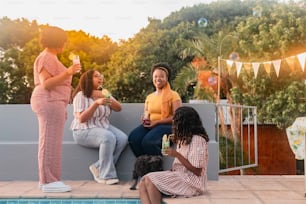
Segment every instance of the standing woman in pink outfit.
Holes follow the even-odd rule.
[[[66,108],[71,95],[71,85],[72,75],[80,71],[81,67],[79,63],[66,68],[59,60],[57,55],[62,52],[67,39],[65,31],[58,27],[48,26],[42,32],[40,38],[40,43],[44,49],[35,60],[33,69],[35,86],[31,98],[31,105],[33,112],[35,112],[38,118],[39,130],[38,159],[39,187],[43,192],[66,192],[71,190],[71,187],[61,182],[62,142],[64,127],[66,120]]]

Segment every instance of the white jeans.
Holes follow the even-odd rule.
[[[115,167],[115,165],[121,153],[127,145],[128,136],[123,132],[119,129],[111,125],[110,125],[108,129],[100,128],[95,128],[79,130],[74,130],[73,133],[74,140],[80,145],[87,147],[94,148],[99,148],[99,160],[94,164],[99,170],[101,179],[106,179],[117,178],[117,173]]]

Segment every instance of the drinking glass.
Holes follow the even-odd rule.
[[[72,63],[75,64],[80,64],[80,57],[78,55],[74,55],[72,59]]]

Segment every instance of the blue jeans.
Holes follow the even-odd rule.
[[[168,125],[162,124],[164,125],[158,125],[151,129],[147,128],[142,125],[140,125],[133,130],[132,131],[129,136],[128,140],[131,148],[136,157],[147,154],[148,155],[161,155],[161,150],[162,138],[164,134],[168,134],[167,135],[171,134],[172,130],[172,126],[170,124]]]
[[[74,140],[80,145],[87,147],[94,148],[99,148],[99,160],[94,164],[99,170],[101,179],[106,179],[117,178],[117,173],[115,167],[115,165],[118,160],[121,153],[127,145],[127,135],[123,132],[114,126],[110,125],[108,129],[100,128],[95,128],[79,130],[74,130],[73,133]]]

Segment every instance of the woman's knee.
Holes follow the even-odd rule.
[[[116,143],[116,139],[115,135],[111,133],[106,133],[108,134],[105,134],[100,137],[99,137],[98,141],[99,139],[99,144],[104,144],[115,145]]]
[[[147,176],[143,176],[139,184],[139,186],[142,186],[144,188],[148,186],[146,185],[148,185],[150,181],[148,177]]]
[[[119,139],[119,143],[123,144],[122,145],[122,146],[126,146],[128,143],[128,138],[127,137],[123,137]]]
[[[146,149],[150,149],[156,146],[159,146],[161,143],[161,139],[159,140],[147,137],[145,138],[141,141],[141,146]]]
[[[144,176],[139,183],[138,185],[139,187],[139,192],[143,194],[144,193],[148,190],[147,189],[146,179]]]
[[[129,142],[130,141],[136,140],[136,141],[140,140],[143,136],[147,134],[148,130],[142,126],[139,126],[137,127],[133,130],[131,132],[128,137],[129,138]]]
[[[144,184],[147,189],[157,188],[155,186],[149,177],[146,176],[144,180]]]
[[[139,188],[140,190],[144,188],[145,187],[144,178],[142,179],[141,180],[138,185],[139,185]]]
[[[139,146],[142,140],[142,137],[138,135],[134,134],[130,134],[132,135],[129,135],[128,139],[128,143],[132,145],[136,145]]]
[[[133,135],[134,134],[130,134],[128,137],[128,142],[130,143],[134,141],[135,139]]]

